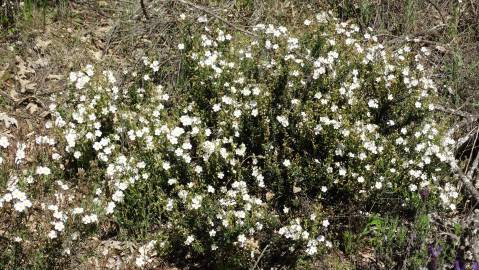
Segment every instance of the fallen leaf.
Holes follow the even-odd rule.
[[[54,80],[60,80],[64,77],[61,75],[49,74],[47,77],[47,79]]]
[[[38,109],[38,106],[34,103],[29,103],[26,107],[26,108],[30,114],[34,114]]]
[[[36,83],[34,83],[26,79],[24,79],[17,77],[16,79],[20,84],[20,89],[21,93],[24,93],[28,91],[33,91],[31,90],[35,89]]]
[[[35,70],[32,68],[26,65],[25,61],[23,61],[23,60],[20,56],[16,56],[17,66],[18,69],[17,72],[18,75],[23,76],[29,73],[35,73]]]
[[[49,64],[49,60],[46,58],[40,58],[33,62],[33,64],[37,67],[45,67]]]
[[[435,48],[439,51],[445,53],[443,52],[447,52],[447,49],[443,46],[439,45],[438,44]]]
[[[18,123],[16,119],[12,117],[11,117],[4,113],[0,113],[0,122],[3,121],[5,126],[8,128],[12,125],[18,127]]]
[[[0,70],[0,80],[3,80],[4,75],[9,66],[9,64],[7,63],[1,67]]]
[[[103,52],[102,54],[102,51],[97,51],[89,50],[92,55],[93,55],[96,60],[101,60],[102,56]]]
[[[36,46],[39,48],[44,49],[48,47],[51,43],[50,39],[45,41],[39,38],[37,38],[36,41]]]

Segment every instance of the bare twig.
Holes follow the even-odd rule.
[[[459,167],[456,161],[452,161],[451,163],[451,167],[455,173],[459,176],[459,178],[465,186],[466,189],[471,196],[477,201],[479,201],[479,192],[474,186],[472,183],[471,178],[470,178],[466,175],[464,173]]]
[[[403,261],[402,264],[401,270],[406,270],[407,268],[407,260],[410,254],[411,249],[413,245],[413,243],[416,237],[416,232],[414,231],[413,230],[409,238],[408,237],[407,249],[406,247],[405,258],[401,261]]]
[[[433,7],[439,14],[441,18],[443,24],[445,25],[447,24],[446,20],[441,11],[441,10],[436,3],[432,0],[427,0],[427,2],[431,4]]]
[[[267,244],[263,250],[262,251],[255,263],[253,267],[250,269],[252,270],[256,269],[258,266],[258,265],[266,250],[269,248],[270,244]]]
[[[467,176],[472,179],[474,172],[478,167],[479,163],[479,154],[476,154],[476,156],[473,162],[471,167],[467,173]],[[473,152],[472,150],[471,152]]]
[[[476,134],[471,151],[469,156],[467,165],[464,171],[467,175],[468,177],[472,177],[468,175],[472,174],[474,172],[474,168],[470,169],[469,168],[470,164],[471,165],[473,153],[474,153],[474,149],[476,146],[477,140],[479,135],[478,128],[477,126],[476,129]]]
[[[472,138],[472,136],[475,136],[477,132],[473,132],[476,130],[474,129],[470,131],[466,135],[458,139],[455,148],[456,153],[458,150],[465,149],[465,146],[468,146]],[[465,121],[467,122],[462,121],[462,122],[455,126],[454,130],[459,130],[464,126],[470,123],[471,122]],[[475,149],[471,148],[471,152],[472,151]]]
[[[146,19],[149,20],[149,18],[146,8],[144,1],[145,0],[140,0],[140,3],[142,11]]]
[[[2,96],[12,103],[16,103],[18,101],[6,93],[4,93],[1,89],[0,92],[0,96]]]
[[[250,36],[257,37],[257,35],[247,30],[232,23],[216,14],[207,8],[202,6],[200,6],[185,0],[176,0],[176,2],[192,7],[196,9],[204,12],[212,16],[226,24],[231,27],[241,32]]]
[[[456,109],[447,108],[440,106],[436,105],[435,108],[436,111],[438,111],[451,114],[453,115],[460,116],[466,118],[476,119],[479,118],[479,115],[469,114],[471,113],[466,112]]]

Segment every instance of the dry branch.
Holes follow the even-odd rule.
[[[456,161],[452,161],[451,163],[451,167],[455,173],[459,176],[459,178],[463,184],[464,184],[466,189],[471,196],[474,197],[477,202],[479,202],[479,192],[474,186],[470,177],[467,176],[458,165]]]
[[[142,11],[146,19],[149,20],[149,18],[146,8],[144,1],[145,0],[140,0],[140,3]]]
[[[436,105],[435,108],[436,111],[438,111],[451,114],[453,115],[460,116],[466,118],[473,119],[475,120],[479,118],[479,115],[477,115],[466,112],[459,110],[457,110]]]

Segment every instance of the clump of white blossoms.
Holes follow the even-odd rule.
[[[328,12],[307,20],[300,32],[281,26],[257,24],[252,35],[236,34],[221,26],[205,25],[202,31],[187,38],[174,49],[181,54],[183,67],[173,83],[164,79],[166,71],[159,60],[142,59],[143,67],[137,71],[120,74],[110,71],[96,74],[92,65],[70,74],[73,103],[52,108],[52,119],[48,126],[56,137],[41,147],[52,147],[52,164],[38,163],[27,172],[55,194],[47,198],[64,209],[52,207],[54,216],[45,236],[53,239],[69,236],[64,232],[81,229],[88,231],[104,220],[112,219],[128,232],[148,232],[151,242],[141,248],[134,264],[141,268],[151,262],[156,239],[162,238],[161,253],[175,257],[179,254],[188,259],[205,256],[214,261],[227,261],[233,265],[252,265],[262,256],[261,262],[274,268],[277,256],[299,259],[312,260],[332,247],[339,227],[330,216],[346,210],[350,215],[361,215],[366,211],[384,213],[389,211],[371,202],[392,193],[397,194],[403,206],[423,199],[422,203],[453,210],[460,197],[445,179],[452,156],[452,141],[446,134],[446,129],[432,112],[436,88],[421,64],[425,57],[423,53],[413,54],[409,47],[393,51],[386,48],[370,33],[360,33],[358,25],[340,22]],[[0,147],[10,146],[6,137],[0,137]],[[29,205],[17,206],[19,212],[28,211]],[[64,181],[69,186],[54,184],[52,179]],[[202,17],[196,23],[209,23],[208,17]],[[7,202],[4,195],[0,207]],[[420,195],[426,189],[428,197]]]

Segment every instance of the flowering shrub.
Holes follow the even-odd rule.
[[[418,208],[455,210],[459,195],[447,178],[453,140],[447,137],[445,124],[434,117],[435,87],[421,63],[428,53],[425,48],[415,55],[409,46],[393,51],[383,47],[371,33],[360,33],[358,26],[338,21],[328,12],[304,22],[304,29],[296,32],[280,26],[258,24],[251,35],[232,32],[202,16],[198,23],[204,24],[203,32],[185,38],[178,48],[183,62],[175,80],[164,80],[170,67],[145,56],[141,70],[119,74],[111,71],[97,72],[92,65],[70,75],[71,103],[50,106],[52,118],[46,125],[44,134],[37,136],[35,156],[29,162],[25,160],[26,145],[18,143],[16,157],[2,162],[15,163],[18,169],[2,176],[1,213],[20,225],[10,234],[40,247],[40,254],[49,248],[56,248],[68,254],[90,235],[101,235],[102,224],[111,221],[121,229],[117,237],[141,242],[137,256],[128,263],[141,268],[155,265],[154,255],[184,264],[199,264],[205,267],[247,268],[253,266],[271,267],[305,265],[337,246],[342,225],[336,216],[382,214],[398,216],[401,211],[414,211]],[[8,138],[0,136],[0,148],[12,148]],[[381,202],[392,194],[396,200]]]

